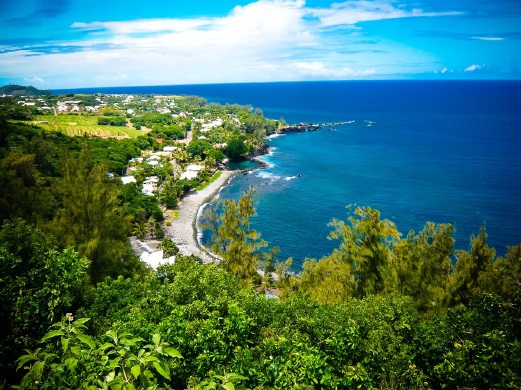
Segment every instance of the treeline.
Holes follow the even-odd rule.
[[[471,300],[482,294],[492,294],[506,301],[517,293],[521,284],[521,244],[507,248],[507,256],[496,258],[495,249],[488,246],[486,229],[483,225],[477,235],[471,237],[469,250],[454,250],[453,225],[428,222],[420,233],[411,231],[403,238],[393,222],[381,219],[379,211],[366,207],[348,207],[348,216],[345,221],[335,219],[329,224],[332,230],[328,238],[339,241],[338,247],[329,255],[319,260],[307,259],[300,274],[290,272],[292,258],[282,262],[277,261],[278,248],[266,249],[268,245],[250,225],[250,218],[255,215],[253,200],[255,190],[251,189],[239,200],[227,199],[219,201],[214,208],[207,209],[203,226],[212,232],[210,249],[221,257],[221,266],[248,285],[262,283],[257,269],[263,269],[267,275],[275,272],[280,295],[286,297],[296,292],[302,293],[322,304],[340,304],[353,299],[360,299],[374,295],[390,296],[394,294],[410,297],[416,309],[426,317],[446,313],[448,308],[469,304]],[[263,282],[269,285],[271,279],[267,276]]]
[[[26,279],[27,289],[12,286],[3,303],[12,307],[3,324],[10,324],[15,344],[23,335],[26,352],[15,355],[3,355],[4,374],[16,364],[20,375],[25,374],[18,382],[22,388],[180,388],[212,389],[222,386],[229,388],[273,389],[334,388],[392,389],[493,388],[520,389],[520,295],[518,291],[506,298],[492,293],[477,294],[465,304],[449,308],[445,314],[426,318],[417,309],[412,297],[395,293],[370,295],[362,299],[352,298],[336,304],[320,304],[306,292],[296,291],[283,300],[269,299],[250,286],[243,286],[238,278],[215,265],[201,265],[197,259],[178,256],[174,265],[163,266],[140,277],[108,279],[89,288],[86,279],[88,263],[69,248],[61,252],[47,251],[39,232],[22,223],[7,223],[0,233],[3,242],[0,259],[9,258],[18,268],[6,268]],[[28,286],[39,293],[29,293]],[[54,322],[46,334],[43,330]]]
[[[0,87],[0,94],[12,95],[17,96],[47,96],[52,95],[52,92],[48,90],[40,90],[34,87],[30,86],[26,86],[11,84]]]

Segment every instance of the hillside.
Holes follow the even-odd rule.
[[[52,92],[48,90],[40,90],[32,86],[25,86],[17,85],[11,84],[13,85],[7,85],[0,88],[0,95],[6,94],[4,95],[25,96],[33,96],[52,95]]]

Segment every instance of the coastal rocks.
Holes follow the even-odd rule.
[[[247,159],[253,159],[256,157],[268,154],[269,152],[269,148],[270,148],[268,144],[264,144],[263,146],[255,150],[251,153],[248,155]]]
[[[318,130],[322,128],[322,124],[315,124],[306,122],[302,122],[294,125],[289,125],[280,129],[279,130],[278,132],[282,134],[292,133],[303,132],[314,131]]]
[[[351,123],[354,121],[350,121],[348,122],[331,122],[320,124],[314,124],[310,122],[303,122],[293,125],[289,125],[278,130],[278,134],[296,133],[301,132],[306,132],[319,130],[323,127],[336,127]]]

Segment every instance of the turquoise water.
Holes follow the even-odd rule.
[[[257,213],[253,225],[271,245],[281,247],[280,260],[293,256],[294,271],[298,271],[304,259],[308,257],[319,258],[330,253],[338,243],[327,239],[330,229],[327,225],[332,218],[345,218],[348,203],[380,209],[383,218],[391,219],[404,235],[412,229],[418,232],[428,220],[438,223],[454,222],[456,226],[456,248],[468,248],[470,234],[477,234],[481,225],[486,223],[490,243],[502,255],[507,245],[516,245],[521,237],[521,81],[434,82],[430,81],[374,81],[370,82],[309,82],[138,87],[91,89],[77,92],[192,94],[202,96],[213,102],[249,104],[262,109],[265,116],[275,119],[284,118],[289,124],[304,121],[318,122],[355,121],[331,131],[327,128],[311,133],[291,134],[268,141],[273,148],[270,155],[263,158],[271,167],[235,177],[220,195],[238,198],[251,184],[257,187]]]
[[[470,234],[477,234],[481,225],[486,223],[490,244],[496,247],[500,254],[504,253],[506,245],[516,245],[521,235],[521,122],[519,92],[511,92],[516,100],[503,91],[504,86],[486,89],[486,83],[466,90],[456,83],[440,91],[438,86],[429,92],[429,83],[414,97],[401,90],[400,82],[381,86],[382,92],[375,86],[371,94],[360,93],[353,105],[346,104],[346,100],[354,100],[353,94],[341,89],[334,96],[330,89],[320,97],[320,89],[313,88],[313,102],[292,100],[289,109],[283,107],[270,107],[258,104],[267,116],[272,112],[296,122],[303,120],[316,122],[331,121],[355,121],[331,130],[327,127],[316,132],[285,135],[268,141],[272,147],[270,155],[261,158],[271,166],[246,175],[238,175],[220,196],[236,198],[250,186],[257,187],[257,215],[253,225],[271,245],[281,247],[280,259],[294,257],[294,269],[298,270],[305,258],[319,258],[330,253],[339,243],[326,239],[331,229],[326,225],[334,218],[346,219],[346,205],[353,204],[380,209],[383,218],[392,220],[404,235],[411,229],[419,232],[428,220],[438,223],[454,222],[456,226],[456,248],[468,248]],[[300,111],[293,106],[300,105],[308,109]]]

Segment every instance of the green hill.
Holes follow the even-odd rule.
[[[12,95],[19,96],[33,96],[48,95],[52,95],[52,92],[48,90],[40,90],[32,86],[24,86],[12,84],[11,85],[7,85],[0,88],[0,94]]]

